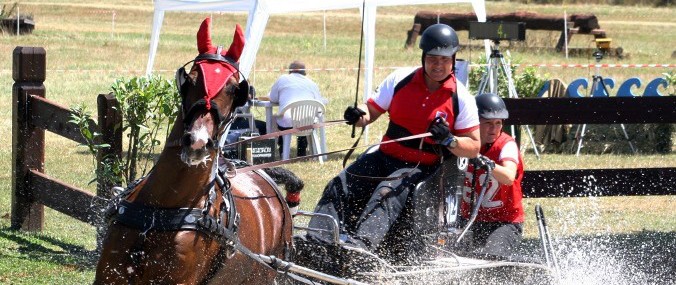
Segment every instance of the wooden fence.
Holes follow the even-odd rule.
[[[86,143],[79,130],[78,126],[69,122],[72,112],[66,108],[45,98],[46,53],[42,47],[16,47],[13,53],[13,75],[14,82],[12,96],[13,101],[12,156],[12,187],[11,228],[41,232],[44,224],[44,205],[82,221],[94,225],[100,225],[100,214],[102,205],[100,197],[108,197],[110,186],[99,180],[96,195],[60,181],[45,174],[45,130],[80,143]],[[97,96],[98,124],[93,121],[89,123],[92,132],[102,133],[98,142],[111,145],[98,159],[110,154],[120,157],[122,144],[121,117],[116,99],[111,94]]]
[[[504,123],[516,125],[569,124],[632,124],[661,123],[676,123],[676,96],[661,96],[657,97],[603,97],[581,98],[546,98],[504,99],[511,117]],[[614,169],[591,169],[536,171],[526,171],[522,182],[524,197],[558,197],[603,196],[662,195],[676,195],[676,167],[666,168]]]

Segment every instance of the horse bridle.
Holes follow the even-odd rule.
[[[250,88],[248,81],[239,69],[239,64],[230,58],[220,54],[222,47],[219,46],[215,54],[207,53],[200,54],[192,60],[187,62],[181,67],[177,69],[175,76],[176,85],[182,101],[181,108],[184,130],[188,130],[197,112],[203,110],[209,111],[212,115],[217,130],[220,130],[223,124],[230,122],[233,118],[233,110],[238,107],[243,106],[247,101]],[[238,73],[242,81],[236,86],[234,91],[226,90],[226,93],[234,96],[230,112],[226,116],[221,112],[222,106],[220,108],[214,100],[200,99],[188,107],[187,104],[187,91],[189,79],[185,68],[188,64],[193,63],[193,69],[203,60],[222,62],[235,69],[233,73]],[[216,131],[210,139],[210,143],[214,148],[219,146],[213,142],[219,134]],[[233,88],[226,85],[224,88]]]

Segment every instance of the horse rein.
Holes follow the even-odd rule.
[[[256,170],[266,168],[282,165],[294,162],[301,161],[317,157],[348,151],[360,148],[365,148],[397,142],[416,139],[420,139],[431,136],[431,133],[427,132],[425,133],[419,134],[386,141],[382,141],[378,143],[367,145],[357,146],[359,145],[352,146],[352,147],[324,153],[316,154],[276,161],[260,164],[245,167],[237,169],[237,171],[243,172]],[[235,145],[244,142],[249,142],[259,137],[255,137],[255,138],[225,145],[228,146]],[[284,131],[264,135],[266,136],[271,135],[275,136],[278,133],[293,131],[294,129]],[[330,121],[333,122],[343,122],[344,120],[338,121]]]

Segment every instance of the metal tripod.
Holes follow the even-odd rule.
[[[498,77],[501,70],[506,79],[507,79],[509,98],[519,98],[514,84],[510,67],[499,50],[499,41],[493,40],[491,55],[488,60],[486,71],[481,78],[478,90],[480,95],[484,93],[488,84],[489,85],[491,93],[498,94]],[[528,125],[524,125],[532,145],[535,155],[540,160],[540,156],[530,129]],[[515,126],[511,124],[511,133],[514,138],[515,135]]]
[[[599,49],[594,52],[593,55],[596,59],[595,71],[595,75],[592,76],[592,84],[591,88],[589,92],[589,97],[593,97],[596,90],[600,87],[606,96],[610,95],[602,77],[600,74],[600,62],[603,57],[603,52]],[[575,135],[575,139],[577,144],[576,156],[579,156],[586,128],[586,124],[583,124],[580,131],[580,125],[578,125],[576,131]],[[625,138],[627,140],[630,147],[633,153],[636,153],[636,150],[631,141],[625,128],[624,124],[620,124],[622,130]]]

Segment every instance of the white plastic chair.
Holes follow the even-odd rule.
[[[294,102],[279,110],[279,111],[275,116],[275,118],[281,118],[285,112],[289,112],[292,123],[292,128],[296,128],[324,121],[323,115],[324,117],[325,105],[319,101],[307,99]],[[310,136],[308,143],[311,153],[318,154],[326,151],[324,134],[317,129],[311,129],[292,134],[296,136]],[[292,136],[291,134],[283,136],[282,159],[289,159],[290,155],[290,147]],[[324,157],[320,156],[319,159],[320,163],[323,163]],[[277,124],[275,123],[275,129]]]

